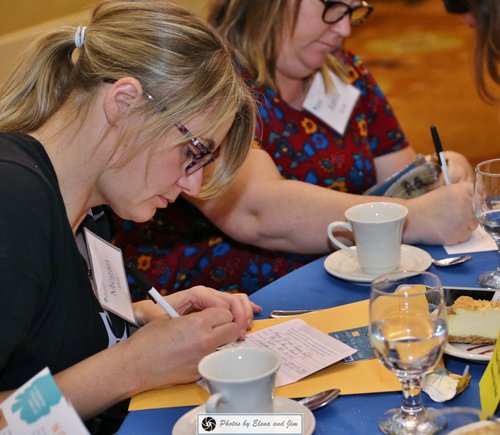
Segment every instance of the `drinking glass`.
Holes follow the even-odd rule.
[[[446,311],[445,298],[440,279],[434,274],[427,272],[399,271],[381,275],[372,282],[369,307],[369,333],[371,345],[376,355],[382,364],[397,375],[402,385],[403,402],[401,407],[388,410],[377,422],[381,431],[388,434],[426,434],[438,432],[447,422],[434,408],[424,408],[421,395],[423,376],[432,369],[441,357],[447,338]]]
[[[480,224],[488,234],[492,237],[496,244],[500,254],[500,158],[482,162],[477,165],[475,169],[473,203],[473,210]],[[478,277],[478,281],[481,286],[498,289],[500,288],[500,262],[499,266],[493,271],[484,272]]]

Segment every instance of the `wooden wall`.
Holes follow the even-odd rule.
[[[88,21],[88,10],[97,2],[89,0],[0,0],[0,83],[10,73],[18,56],[28,44],[40,34],[51,28],[66,25],[77,25]],[[201,14],[206,0],[174,0],[175,2],[184,6],[199,14]]]

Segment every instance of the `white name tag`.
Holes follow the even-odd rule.
[[[342,81],[333,73],[329,72],[335,87],[335,91],[326,93],[324,81],[319,71],[315,76],[303,104],[304,108],[315,115],[341,135],[343,135],[353,109],[360,95],[360,91],[352,85]]]
[[[131,323],[136,324],[133,312],[130,294],[125,271],[122,253],[120,249],[107,242],[84,227],[84,231],[94,284],[97,291],[96,295],[100,303],[103,308],[116,314]]]

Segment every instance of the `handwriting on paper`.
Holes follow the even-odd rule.
[[[294,319],[247,335],[246,341],[235,343],[229,346],[253,346],[269,348],[282,356],[282,363],[276,381],[276,386],[286,385],[297,381],[313,373],[339,361],[356,352],[356,350],[336,339],[309,325],[301,319]]]

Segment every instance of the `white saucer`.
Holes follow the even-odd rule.
[[[273,401],[274,412],[282,414],[289,413],[300,413],[304,415],[303,422],[304,425],[303,430],[303,435],[311,435],[315,428],[315,418],[310,410],[296,401],[291,399],[280,397],[275,397]],[[205,405],[200,405],[183,415],[176,423],[173,428],[172,435],[192,435],[196,434],[196,415],[198,414],[205,413]]]
[[[491,359],[492,354],[493,356],[494,345],[479,345],[459,343],[448,343],[445,345],[444,352],[445,354],[458,357],[472,361],[481,362],[489,362]]]
[[[336,277],[350,281],[363,282],[371,282],[377,276],[366,273],[362,271],[356,258],[348,254],[342,250],[338,250],[327,257],[324,262],[324,266],[327,272]],[[432,258],[427,252],[419,248],[409,245],[401,244],[401,258],[399,270],[423,271],[429,268],[432,263]],[[355,246],[351,248],[355,249]]]

